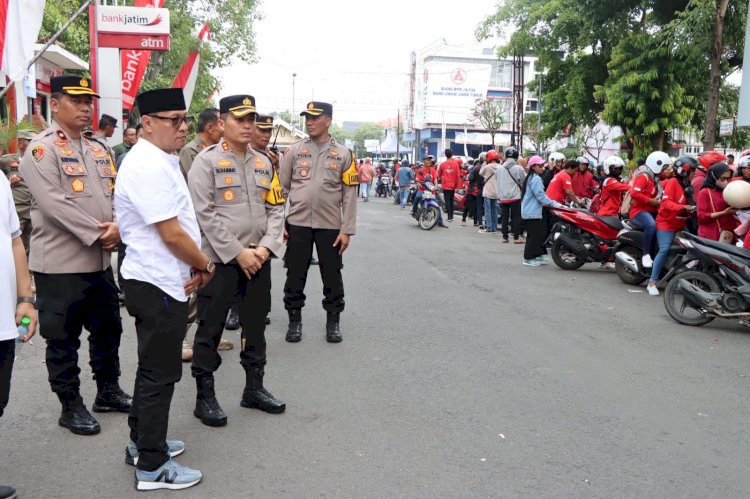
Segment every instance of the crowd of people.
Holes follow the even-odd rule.
[[[689,155],[673,158],[661,151],[653,151],[647,158],[635,160],[629,173],[625,173],[626,163],[619,155],[612,155],[596,166],[585,156],[569,159],[559,152],[552,152],[547,160],[537,155],[523,159],[515,147],[509,146],[502,153],[493,149],[466,163],[456,161],[450,148],[444,151],[446,160],[436,167],[434,157],[430,155],[411,166],[408,161],[395,162],[392,169],[397,180],[399,203],[405,210],[410,189],[416,182],[416,191],[412,203],[412,215],[416,213],[426,182],[434,182],[442,186],[447,222],[454,221],[456,192],[463,200],[462,226],[470,219],[481,234],[501,233],[503,243],[525,244],[522,265],[536,267],[550,263],[546,243],[554,221],[550,209],[568,206],[583,208],[602,217],[620,217],[644,232],[642,266],[651,273],[647,288],[649,295],[658,296],[657,283],[676,232],[687,230],[709,239],[734,245],[741,237],[745,248],[750,249],[750,237],[744,237],[750,228],[750,217],[727,204],[721,192],[731,181],[750,182],[750,150],[743,153],[737,165],[732,155],[726,156],[717,151],[702,152],[695,157]],[[600,267],[614,269],[614,262],[603,262]],[[370,165],[367,177],[371,182],[375,176]],[[438,226],[448,227],[441,215]],[[368,157],[363,164],[371,165]]]
[[[184,441],[167,439],[169,412],[175,385],[182,377],[182,360],[189,360],[196,387],[195,417],[208,427],[227,426],[227,417],[216,396],[214,374],[221,364],[221,338],[232,307],[242,330],[239,356],[246,382],[238,404],[273,414],[285,412],[286,404],[270,393],[265,384],[266,349],[265,330],[271,305],[271,261],[283,258],[286,270],[282,299],[289,318],[286,342],[300,343],[307,276],[315,246],[323,284],[326,342],[334,344],[343,341],[340,318],[344,310],[343,255],[356,231],[358,177],[352,152],[329,135],[333,105],[313,100],[301,111],[309,137],[291,145],[283,156],[269,145],[274,118],[259,113],[253,96],[245,94],[222,97],[218,108],[205,109],[198,118],[195,138],[186,144],[189,120],[182,88],[146,90],[135,98],[141,122],[135,127],[125,129],[123,143],[113,149],[106,143],[118,121],[103,114],[97,133],[90,133],[94,99],[99,98],[88,79],[77,76],[57,76],[50,79],[53,123],[41,133],[18,132],[19,154],[1,158],[9,182],[0,181],[0,255],[5,271],[0,278],[0,417],[9,400],[16,341],[28,342],[38,329],[46,344],[46,365],[50,387],[60,401],[59,425],[77,435],[97,435],[102,428],[82,399],[78,353],[83,329],[89,330],[89,358],[97,389],[91,411],[128,413],[129,438],[125,438],[125,463],[134,466],[137,490],[184,489],[200,482],[204,474],[172,460],[186,449]],[[120,297],[136,325],[138,362],[132,398],[121,386],[120,339],[123,332]],[[192,344],[184,343],[190,322],[199,324]],[[0,498],[15,497],[14,488],[0,485]],[[117,250],[120,266],[116,280],[110,255]]]

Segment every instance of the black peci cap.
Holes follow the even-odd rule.
[[[269,115],[258,115],[256,118],[256,126],[260,129],[269,130],[273,129],[273,117]]]
[[[52,93],[61,93],[74,96],[84,95],[88,95],[99,98],[100,96],[91,89],[91,82],[89,79],[78,76],[70,75],[64,75],[50,78],[50,87]]]
[[[117,125],[118,120],[115,118],[107,114],[102,114],[102,115],[99,121],[99,126],[105,126],[109,124],[110,124],[114,127],[118,126]]]
[[[243,94],[241,95],[236,95],[225,97],[220,100],[220,114],[230,113],[237,118],[243,117],[250,113],[258,114],[255,105],[255,100],[253,96]]]
[[[314,116],[318,116],[322,114],[325,114],[332,117],[332,105],[328,103],[316,101],[312,101],[307,104],[306,109],[301,112],[299,116],[309,115]]]
[[[182,88],[165,88],[152,90],[139,94],[136,98],[136,103],[142,116],[164,111],[184,111],[187,109]]]

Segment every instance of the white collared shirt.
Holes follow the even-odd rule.
[[[175,257],[160,237],[155,224],[176,217],[180,225],[200,249],[200,232],[191,198],[180,169],[178,156],[168,154],[143,138],[133,146],[121,165],[121,173],[117,179],[115,191],[115,208],[122,240],[127,246],[126,257],[121,266],[121,275],[125,278],[151,283],[178,301],[188,301],[184,292],[184,283],[190,279],[190,265]]]
[[[4,270],[0,273],[0,342],[14,339],[18,336],[17,327],[15,323],[17,292],[17,286],[14,259],[12,249],[13,239],[21,235],[19,220],[17,216],[10,185],[3,174],[0,183],[0,261]]]

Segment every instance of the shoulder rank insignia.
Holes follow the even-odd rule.
[[[34,161],[37,162],[41,161],[45,155],[45,148],[41,145],[37,145],[33,147],[32,148],[30,153]]]
[[[65,133],[61,130],[57,130],[56,133],[57,136],[60,140],[67,141],[68,139]]]
[[[224,143],[223,141],[222,146],[223,151],[228,151],[230,150],[230,146],[225,141]]]

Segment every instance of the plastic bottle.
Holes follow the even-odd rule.
[[[27,316],[22,317],[21,323],[17,329],[18,333],[18,337],[16,339],[16,343],[21,343],[23,337],[25,337],[29,330],[29,326],[32,320]]]

